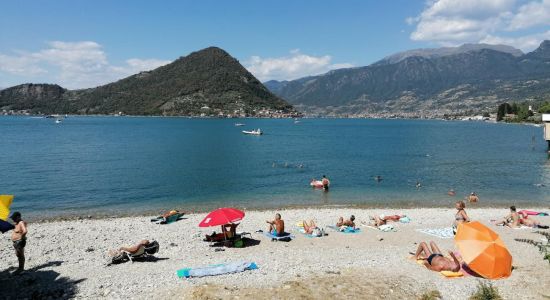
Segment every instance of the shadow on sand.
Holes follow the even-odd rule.
[[[0,271],[0,298],[5,299],[45,299],[49,298],[54,299],[67,299],[74,298],[77,291],[77,284],[86,279],[72,280],[66,277],[60,277],[59,273],[52,270],[42,270],[53,266],[59,266],[64,262],[60,261],[52,261],[27,270],[23,273],[18,275],[12,275],[10,271],[14,271],[16,268],[12,268]]]

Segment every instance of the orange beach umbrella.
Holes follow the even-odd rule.
[[[456,236],[455,241],[462,257],[470,269],[485,278],[490,279],[497,279],[509,277],[512,269],[512,257],[508,250],[498,235],[493,231],[478,221],[459,224]]]

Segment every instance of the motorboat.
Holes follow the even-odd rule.
[[[254,135],[261,135],[264,133],[261,131],[262,130],[258,128],[258,129],[250,131],[247,131],[243,130],[242,132],[243,134]]]

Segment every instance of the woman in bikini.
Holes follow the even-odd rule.
[[[420,243],[416,252],[415,257],[418,260],[425,260],[424,263],[427,268],[431,270],[439,272],[442,271],[448,271],[457,272],[460,270],[461,264],[459,260],[456,257],[453,252],[449,251],[449,255],[450,255],[452,259],[443,256],[442,252],[432,240],[430,243],[430,247],[428,247],[427,243],[423,242]]]
[[[459,224],[463,223],[470,222],[470,220],[466,212],[465,211],[465,205],[464,201],[457,201],[455,205],[456,210],[457,208],[457,212],[455,215],[455,219],[453,225],[453,233],[456,234],[457,230]]]

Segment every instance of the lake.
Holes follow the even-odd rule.
[[[68,215],[129,214],[161,211],[176,208],[187,210],[202,210],[224,206],[261,209],[288,206],[332,205],[401,206],[447,206],[475,191],[480,197],[480,205],[503,206],[546,206],[550,204],[550,165],[541,128],[532,126],[475,122],[424,120],[322,119],[304,119],[296,124],[290,119],[207,119],[128,117],[68,117],[59,125],[52,118],[0,117],[0,135],[2,139],[0,150],[0,193],[16,195],[12,208],[34,218],[46,218]],[[324,173],[331,179],[331,190],[327,193],[309,188],[311,178],[320,178]],[[244,135],[240,131],[261,128],[265,134],[261,136]],[[454,198],[447,195],[448,189],[454,189],[457,194]],[[374,180],[374,176],[381,176],[381,181]],[[246,123],[241,128],[234,123]],[[416,189],[417,180],[423,185]]]

